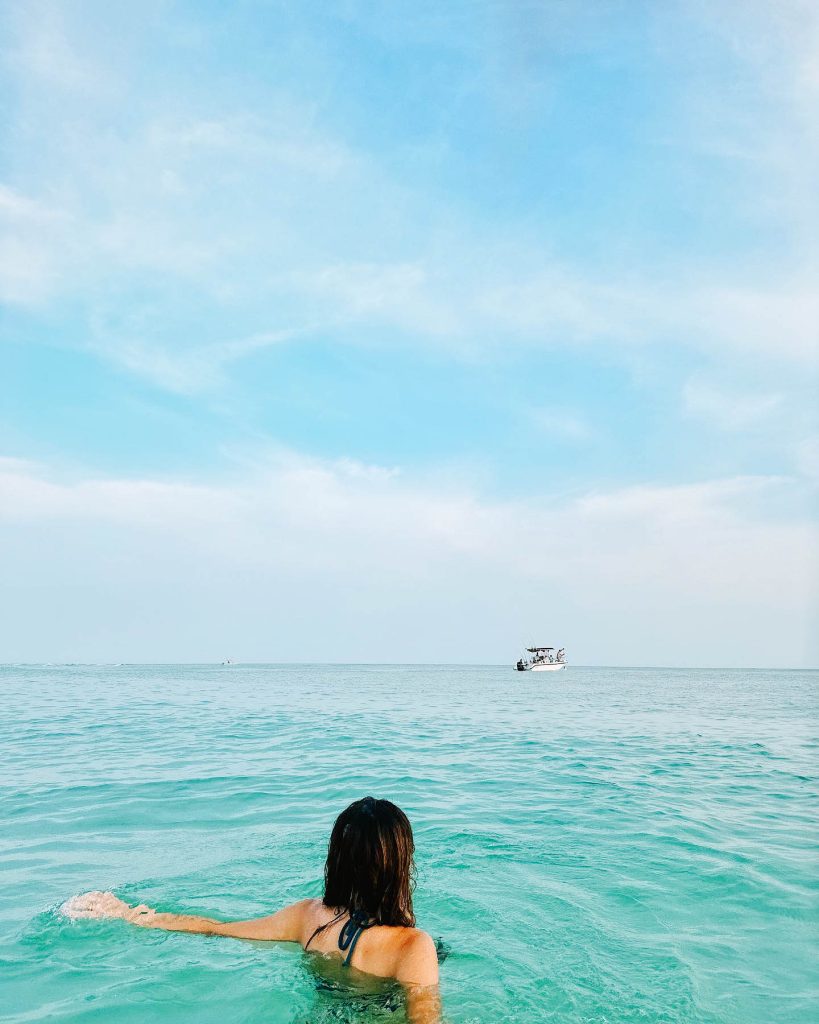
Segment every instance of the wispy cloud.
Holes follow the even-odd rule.
[[[37,307],[47,301],[58,269],[54,251],[60,244],[57,239],[65,239],[71,228],[68,215],[62,210],[40,200],[35,199],[0,183],[0,303]]]
[[[782,395],[775,393],[750,394],[719,388],[702,379],[694,378],[686,382],[683,389],[684,410],[689,414],[715,424],[722,429],[736,431],[754,427],[770,419],[771,414],[780,409],[783,402]]]
[[[27,193],[7,183],[0,194],[0,213],[15,222],[4,244],[3,299],[33,309],[62,300],[84,309],[90,323],[106,317],[109,307],[130,309],[137,320],[145,302],[164,308],[169,327],[142,338],[107,330],[95,350],[171,389],[200,390],[223,379],[208,369],[219,358],[200,322],[241,310],[246,335],[309,334],[319,319],[341,345],[400,332],[403,342],[444,348],[455,358],[527,345],[600,348],[616,357],[636,346],[677,346],[749,360],[819,363],[819,300],[812,282],[819,252],[806,234],[798,267],[790,252],[770,252],[762,277],[755,259],[702,260],[699,250],[685,247],[658,272],[632,242],[633,260],[605,265],[561,256],[548,232],[516,231],[468,216],[456,197],[416,185],[381,155],[321,123],[304,100],[281,87],[268,90],[262,110],[223,102],[211,111],[191,89],[173,98],[148,94],[139,113],[110,130],[108,96],[120,97],[129,82],[100,51],[99,42],[62,9],[50,7],[15,18],[10,66],[21,104],[11,119],[19,145],[33,145],[24,127],[35,114],[40,125],[36,174],[26,173]],[[810,79],[809,40],[816,37],[815,20],[803,5],[791,4],[786,15],[760,3],[749,18],[729,5],[718,17],[694,4],[691,10],[717,33],[729,33],[737,62],[757,75],[767,131],[799,93],[795,83]],[[712,112],[725,146],[756,141],[756,131],[733,118],[736,97],[709,65]],[[819,165],[819,150],[806,153],[800,139],[811,127],[791,110],[779,129],[790,142],[781,159],[796,173]],[[707,149],[713,133],[692,123],[678,142]],[[27,164],[9,162],[9,181],[23,179]],[[764,65],[773,53],[776,67],[796,66],[776,78]],[[745,185],[761,196],[763,183],[752,175]],[[795,219],[814,218],[804,203]],[[560,27],[570,46],[571,20]]]
[[[585,442],[594,438],[595,430],[586,416],[573,411],[561,408],[559,404],[551,405],[546,404],[528,409],[528,419],[537,430],[542,431],[545,435],[573,442]]]
[[[795,461],[798,471],[805,476],[819,484],[819,436],[815,436],[801,439],[795,446]]]
[[[308,330],[282,330],[256,333],[247,337],[198,345],[194,343],[184,350],[169,349],[160,346],[152,347],[138,339],[132,340],[120,335],[113,339],[107,338],[102,330],[98,332],[92,343],[107,358],[123,368],[166,390],[188,395],[217,388],[224,383],[224,372],[230,364],[258,352],[302,337]]]

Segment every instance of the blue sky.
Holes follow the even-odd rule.
[[[0,197],[0,553],[4,559],[0,660],[512,660],[524,640],[565,644],[578,663],[817,665],[817,549],[819,266],[819,13],[810,2],[717,2],[257,3],[148,2],[138,4],[2,2]]]

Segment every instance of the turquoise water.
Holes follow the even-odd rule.
[[[441,969],[446,1018],[453,1022],[742,1022],[814,1022],[819,1018],[816,961],[819,897],[816,829],[819,673],[576,668],[550,675],[516,674],[510,667],[79,666],[0,669],[0,1016],[8,1022],[286,1022],[402,1020],[403,1013],[377,986],[350,994],[323,979],[295,947],[138,930],[120,922],[68,921],[57,910],[66,897],[101,887],[169,909],[239,917],[267,914],[287,901],[318,893],[326,840],[335,813],[365,793],[392,798],[408,811],[416,829],[419,872],[416,906],[419,922],[451,950]]]

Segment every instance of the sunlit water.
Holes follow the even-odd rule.
[[[294,899],[318,894],[328,831],[337,811],[364,793],[392,798],[407,810],[415,826],[419,872],[416,906],[419,923],[450,948],[440,970],[446,1017],[451,1022],[660,1022],[815,1023],[819,1018],[817,969],[817,673],[579,669],[540,675],[493,667],[140,666],[0,668],[0,1017],[9,1022],[288,1022],[404,1020],[399,999],[361,980],[354,990],[316,970],[296,947],[140,930],[119,922],[69,921],[57,909],[73,893],[102,888],[167,909],[240,917],[265,914]]]

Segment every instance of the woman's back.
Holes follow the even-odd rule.
[[[414,927],[380,925],[357,922],[347,911],[326,907],[321,899],[305,900],[300,904],[302,920],[299,939],[303,947],[307,950],[340,959],[348,966],[378,977],[391,978],[417,986],[429,986],[437,984],[438,978],[437,952],[433,940],[426,932]]]

